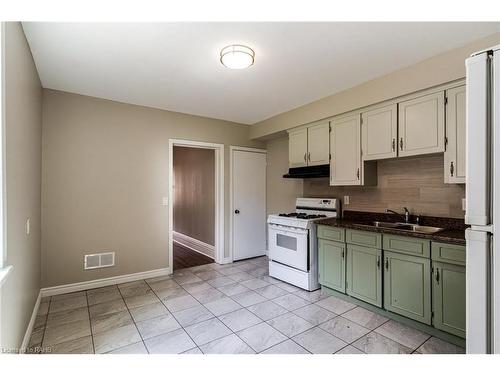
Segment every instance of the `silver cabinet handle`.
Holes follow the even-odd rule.
[[[311,161],[310,152],[308,152],[308,160]]]
[[[400,149],[402,152],[403,148],[403,138],[400,138]]]
[[[385,267],[387,271],[389,268],[389,261],[387,257],[385,261]]]
[[[453,160],[450,164],[450,174],[452,178],[454,175],[454,163]]]
[[[358,180],[360,179],[360,170],[358,167],[356,175]]]
[[[394,137],[392,140],[392,151],[396,151],[396,141]]]
[[[307,153],[304,153],[304,161],[307,161]]]
[[[380,269],[380,256],[378,256],[377,259],[377,269]]]
[[[436,268],[436,282],[439,286],[440,275],[439,272],[439,268]]]

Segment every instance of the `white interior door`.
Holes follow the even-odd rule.
[[[234,149],[232,152],[232,209],[233,233],[232,237],[233,259],[238,260],[265,255],[266,251],[266,155],[265,153]]]

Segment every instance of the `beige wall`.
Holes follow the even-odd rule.
[[[20,22],[5,24],[5,133],[6,221],[7,252],[6,265],[13,265],[13,270],[3,286],[1,293],[1,347],[8,349],[19,348],[29,322],[40,288],[40,211],[41,145],[42,129],[41,116],[42,90],[39,78],[27,43]],[[31,219],[30,235],[26,234],[25,225],[27,217]]]
[[[254,125],[251,130],[251,137],[254,139],[271,137],[275,133],[298,126],[373,104],[452,81],[465,77],[465,60],[471,53],[500,43],[500,32],[457,49],[445,52],[416,64],[370,81],[287,112],[278,115]]]
[[[173,164],[174,180],[173,225],[174,231],[188,236],[211,245],[215,245],[215,151],[208,149],[184,147],[177,146],[173,148]],[[213,254],[206,254],[212,257]]]
[[[168,267],[168,208],[162,206],[162,197],[168,196],[168,144],[170,138],[185,139],[225,144],[225,248],[227,254],[229,229],[229,145],[264,147],[261,143],[249,140],[249,127],[228,122],[115,102],[96,98],[43,89],[43,164],[42,187],[42,283],[44,287],[84,281]],[[116,266],[109,268],[83,271],[83,254],[102,251],[116,251]]]
[[[267,142],[266,146],[268,151],[267,156],[267,208],[268,214],[273,213],[291,212],[295,210],[295,199],[302,196],[303,183],[303,179],[285,179],[281,176],[288,172],[288,137],[283,137]]]
[[[462,210],[462,200],[465,196],[465,184],[443,184],[443,154],[377,161],[378,185],[371,187],[330,187],[328,178],[304,180],[304,197],[335,197],[342,200],[345,195],[350,196],[350,205],[343,205],[343,209],[359,211],[383,212],[386,207],[401,213],[403,205],[407,207],[411,213],[433,216],[463,218],[465,214]]]

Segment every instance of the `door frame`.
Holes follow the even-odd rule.
[[[171,272],[173,272],[173,182],[173,146],[208,149],[215,151],[215,244],[215,262],[220,264],[231,262],[224,256],[225,244],[225,235],[224,231],[225,227],[224,212],[224,145],[222,144],[171,138],[169,141],[169,156],[168,179],[168,237],[169,267]]]
[[[234,246],[233,242],[234,240],[234,217],[233,213],[234,209],[233,175],[234,159],[234,151],[243,151],[257,153],[266,154],[266,195],[264,204],[266,208],[266,215],[267,213],[267,150],[265,149],[256,148],[230,145],[230,176],[229,187],[230,195],[229,204],[230,208],[229,231],[229,262],[233,262]],[[266,248],[267,250],[267,234],[266,236]],[[266,250],[266,255],[269,251]]]

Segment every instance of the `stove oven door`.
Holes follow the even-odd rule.
[[[273,224],[269,224],[268,231],[269,241],[269,258],[272,260],[297,269],[307,272],[308,270],[308,230],[304,229],[296,228]]]

